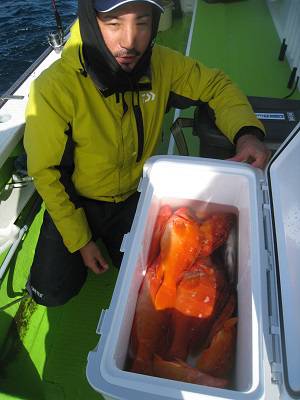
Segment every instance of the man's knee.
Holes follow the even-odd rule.
[[[48,307],[52,307],[61,306],[65,304],[79,293],[86,280],[87,272],[86,270],[82,275],[80,280],[78,277],[76,281],[68,285],[62,285],[57,288],[52,288],[50,284],[48,288],[40,288],[39,285],[34,282],[32,282],[30,276],[26,285],[27,291],[36,303]]]
[[[48,213],[45,213],[44,219],[35,252],[33,263],[31,267],[30,274],[27,285],[27,290],[35,301],[39,304],[46,306],[59,306],[64,304],[77,295],[85,282],[87,274],[87,269],[84,264],[79,252],[70,253],[65,246],[59,233],[55,227]]]

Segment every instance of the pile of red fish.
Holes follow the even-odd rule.
[[[190,208],[180,208],[175,211],[168,205],[161,207],[156,221],[149,251],[147,271],[139,292],[130,340],[129,355],[131,362],[130,371],[165,378],[221,388],[228,387],[230,383],[230,378],[234,364],[237,323],[236,312],[236,291],[229,282],[224,267],[214,261],[214,252],[226,242],[235,218],[234,213],[214,213],[199,221]]]

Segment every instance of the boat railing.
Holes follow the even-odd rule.
[[[60,57],[60,53],[49,47],[42,54],[20,77],[9,89],[5,94],[1,96],[0,105],[0,170],[13,156],[15,151],[23,137],[25,124],[25,112],[31,83],[38,75]],[[3,262],[0,275],[3,275],[11,258],[24,234],[26,231],[25,227],[20,227],[16,225],[17,219],[24,208],[28,203],[35,191],[34,185],[32,181],[29,177],[21,175],[16,177],[7,175],[0,189],[0,253],[3,253],[6,249],[10,249]]]
[[[275,0],[266,0],[275,26],[280,39],[282,43],[279,55],[279,59],[282,60],[286,57],[292,70],[286,87],[292,89],[294,85],[296,90],[297,86],[300,90],[300,83],[299,79],[300,75],[300,48],[299,44],[300,30],[300,1],[290,0],[283,2]]]
[[[53,49],[49,46],[35,61],[13,84],[3,95],[0,95],[0,110],[7,101],[13,99],[17,99],[22,100],[24,96],[16,96],[15,93],[30,76],[40,65],[49,55],[52,51]]]

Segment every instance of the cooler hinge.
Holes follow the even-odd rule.
[[[272,354],[269,358],[271,367],[272,382],[281,385],[282,383],[282,370],[280,344],[280,329],[278,323],[277,317],[273,315],[269,315],[269,321],[271,344]]]
[[[281,344],[280,337],[280,330],[278,314],[278,307],[276,287],[274,250],[273,243],[272,224],[270,203],[269,196],[269,189],[264,180],[260,182],[263,196],[263,203],[262,208],[263,216],[263,220],[265,255],[265,261],[267,284],[268,307],[270,344],[269,351],[269,359],[271,367],[272,378],[272,382],[280,385],[282,382],[282,371],[280,345]]]
[[[278,364],[274,362],[274,363],[271,364],[271,368],[272,378],[271,377],[272,383],[273,383],[279,386],[281,386],[283,381],[282,380],[282,368],[281,364]]]
[[[269,326],[269,332],[270,344],[269,359],[271,367],[272,382],[279,385],[282,383],[281,346],[280,328],[279,324],[278,311],[277,294],[275,288],[275,282],[274,271],[270,269],[266,271],[267,277],[267,284],[268,304]]]
[[[273,270],[274,265],[273,248],[273,237],[272,233],[271,216],[270,205],[264,203],[263,206],[263,218],[264,240],[264,245],[266,253],[266,262],[267,260],[266,269],[269,270]]]
[[[265,241],[264,246],[265,244],[265,249],[267,253],[267,269],[269,270],[273,269],[274,262],[273,259],[273,243],[271,219],[270,201],[269,196],[269,189],[265,182],[266,181],[261,181],[260,183],[262,195],[263,195],[263,206],[262,204],[263,219],[264,237]]]
[[[261,180],[260,183],[261,190],[263,194],[263,200],[264,204],[270,204],[269,195],[269,188],[265,181],[266,180]]]

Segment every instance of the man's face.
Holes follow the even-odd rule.
[[[128,72],[133,69],[147,48],[151,38],[152,30],[152,8],[150,4],[138,3],[127,4],[109,12],[101,13],[97,13],[97,21],[105,43],[107,47],[123,70]]]

